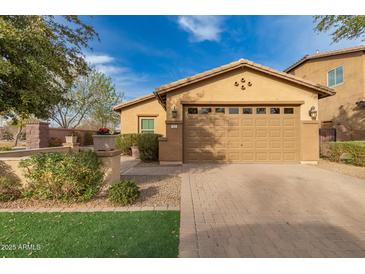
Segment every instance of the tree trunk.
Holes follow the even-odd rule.
[[[21,135],[23,129],[22,125],[21,127],[19,127],[17,132],[15,136],[14,145],[15,146],[19,145],[18,144],[19,139]]]

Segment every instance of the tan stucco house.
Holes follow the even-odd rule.
[[[327,97],[319,101],[319,119],[321,122],[321,127],[328,128],[336,128],[337,140],[365,140],[365,53],[365,46],[354,47],[338,50],[307,55],[286,69],[285,72],[332,88],[336,91],[336,95]]]
[[[179,164],[185,162],[202,162],[207,161],[234,162],[316,162],[319,157],[319,144],[317,112],[320,99],[334,95],[334,91],[330,88],[302,78],[257,64],[247,60],[243,59],[157,88],[152,94],[115,106],[114,110],[121,113],[121,133],[136,133],[152,132],[161,134],[165,137],[160,138],[159,160],[161,164]]]

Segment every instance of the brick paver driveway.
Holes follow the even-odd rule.
[[[302,165],[232,164],[220,165],[206,164],[204,165],[185,165],[182,176],[181,207],[180,257],[365,257],[365,181],[315,167]]]

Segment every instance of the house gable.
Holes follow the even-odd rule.
[[[182,119],[182,105],[187,104],[229,104],[233,105],[246,104],[303,104],[302,111],[302,115],[305,119],[309,119],[307,111],[312,106],[317,107],[318,101],[318,93],[314,92],[313,89],[282,79],[276,77],[247,67],[240,67],[235,69],[177,89],[167,94],[166,100],[167,114],[167,120],[172,119],[170,111],[174,108],[178,110],[178,115],[177,119]]]
[[[239,70],[250,69],[275,78],[279,80],[284,80],[288,82],[294,83],[301,86],[309,88],[314,92],[318,93],[319,98],[330,96],[334,94],[333,90],[325,86],[317,84],[313,82],[282,72],[255,63],[244,59],[240,59],[240,60],[199,74],[156,88],[155,94],[163,105],[166,105],[166,94],[185,87],[191,85],[213,78],[215,78],[222,74],[228,73],[231,71]]]

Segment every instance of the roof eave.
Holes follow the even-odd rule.
[[[165,85],[166,88],[163,86],[156,88],[155,93],[160,96],[166,93],[180,88],[215,76],[229,71],[234,70],[240,67],[247,67],[273,76],[308,87],[308,88],[316,90],[318,93],[323,95],[321,98],[334,95],[335,93],[333,90],[327,87],[314,84],[303,81],[299,79],[293,79],[295,78],[299,78],[292,75],[281,75],[284,73],[280,72],[274,71],[270,69],[263,66],[254,64],[249,62],[240,60],[238,63],[231,66],[220,70],[215,70],[210,73],[189,81],[189,78],[188,78],[180,83],[172,84]]]
[[[125,102],[117,105],[113,107],[113,110],[119,112],[124,108],[137,104],[141,103],[148,100],[155,98],[155,93],[153,92],[154,93],[145,96],[141,98],[137,98],[137,99]]]

